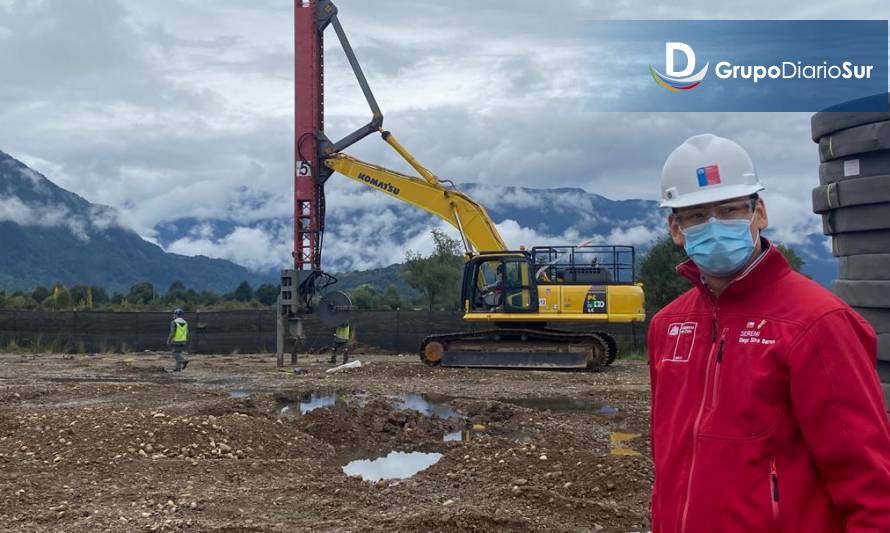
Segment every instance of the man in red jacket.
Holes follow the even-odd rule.
[[[659,312],[651,321],[648,339],[652,394],[652,449],[656,471],[652,500],[653,532],[890,532],[890,426],[876,372],[876,336],[871,326],[840,299],[807,278],[793,271],[781,253],[760,235],[768,223],[766,208],[758,193],[763,190],[749,156],[737,143],[712,135],[693,136],[670,155],[662,173],[663,206],[674,210],[669,218],[671,237],[690,257],[676,269],[695,286]]]

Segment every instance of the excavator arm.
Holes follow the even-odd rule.
[[[452,187],[447,186],[424,167],[388,132],[382,132],[383,138],[410,164],[421,174],[422,178],[399,173],[374,164],[367,163],[342,153],[336,153],[328,156],[324,162],[326,167],[364,185],[422,209],[446,221],[458,230],[462,238],[465,250],[469,254],[483,252],[506,251],[507,248],[494,223],[483,207],[468,196]]]

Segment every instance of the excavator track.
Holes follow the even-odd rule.
[[[595,332],[595,334],[602,338],[606,342],[607,346],[607,365],[611,365],[616,359],[618,354],[618,348],[617,343],[614,338],[610,335],[604,332]]]
[[[557,369],[599,371],[609,364],[610,342],[598,333],[585,333],[543,329],[517,329],[509,328],[459,332],[427,336],[420,345],[420,359],[430,366],[535,369]]]
[[[618,346],[616,340],[608,333],[600,331],[597,331],[592,333],[600,338],[606,344],[607,352],[607,359],[606,366],[610,365],[617,359],[618,351]],[[554,333],[572,333],[561,330],[546,328],[543,331]]]

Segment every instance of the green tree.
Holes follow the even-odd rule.
[[[164,298],[164,302],[169,305],[180,302],[189,302],[189,297],[188,290],[182,281],[176,280],[171,283],[166,292]]]
[[[205,290],[198,294],[196,299],[199,304],[206,306],[211,306],[219,304],[223,299],[217,294],[213,292]]]
[[[376,289],[369,284],[363,284],[352,290],[350,295],[352,300],[353,305],[363,310],[375,310],[380,308],[380,296]]]
[[[794,249],[783,244],[777,244],[777,248],[785,257],[788,261],[792,269],[797,272],[801,272],[805,262],[796,252]]]
[[[38,303],[29,295],[17,294],[7,299],[7,306],[11,309],[19,309],[32,310],[38,308]]]
[[[110,299],[110,303],[115,306],[119,306],[125,301],[125,297],[122,293],[114,292]]]
[[[197,304],[198,300],[198,293],[193,289],[189,288],[186,292],[184,296],[186,302],[190,305]]]
[[[76,285],[70,289],[70,296],[74,307],[90,309],[94,303],[91,292],[91,287],[86,285]]]
[[[70,309],[72,306],[72,299],[69,290],[60,284],[55,284],[50,295],[50,296],[45,299],[43,303],[45,307],[48,307],[54,310],[61,310]]]
[[[139,282],[131,287],[126,297],[126,299],[129,303],[145,305],[153,301],[155,296],[155,290],[153,285],[148,282]]]
[[[277,301],[280,290],[278,286],[268,283],[266,283],[261,285],[256,289],[255,294],[256,299],[261,303],[267,306],[275,305]]]
[[[51,295],[51,291],[45,287],[39,286],[32,291],[31,296],[36,303],[41,304]]]
[[[646,312],[650,318],[659,310],[691,287],[690,282],[675,272],[675,267],[686,259],[683,249],[675,245],[668,235],[658,240],[646,255],[640,265],[639,276],[645,294]]]
[[[110,300],[107,292],[104,288],[97,286],[91,286],[92,292],[93,302],[94,306],[99,306],[108,304]]]
[[[459,241],[449,237],[441,230],[433,229],[431,233],[434,244],[434,252],[428,257],[424,257],[420,254],[409,250],[406,254],[406,261],[403,272],[404,279],[410,286],[422,292],[429,310],[432,311],[436,305],[445,305],[449,307],[459,307],[460,282],[463,265]]]
[[[240,302],[247,302],[253,299],[253,290],[251,286],[248,281],[242,281],[235,290],[233,294],[234,299]]]
[[[396,310],[401,308],[402,304],[400,295],[396,287],[392,285],[390,285],[383,294],[380,302],[382,307],[391,310]]]

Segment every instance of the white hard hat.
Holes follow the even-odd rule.
[[[661,182],[662,200],[661,207],[677,208],[722,201],[752,195],[764,189],[760,182],[751,158],[743,148],[733,141],[711,134],[692,136],[670,154],[663,168]]]

